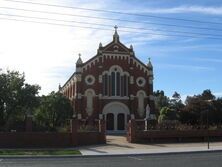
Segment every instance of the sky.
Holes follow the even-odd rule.
[[[63,85],[75,70],[75,64],[78,58],[78,54],[81,53],[83,61],[87,61],[91,57],[95,56],[100,42],[104,45],[112,41],[112,36],[114,32],[114,25],[118,25],[118,32],[121,42],[129,47],[132,43],[136,56],[147,65],[150,56],[154,69],[154,90],[164,90],[167,96],[171,96],[176,90],[185,99],[187,95],[201,94],[205,89],[209,89],[218,97],[222,97],[222,79],[221,75],[222,69],[222,0],[157,0],[142,1],[138,0],[70,0],[25,0],[0,0],[0,69],[18,70],[25,73],[26,81],[31,84],[39,84],[41,88],[40,94],[47,94],[53,91],[57,91],[59,84]],[[128,13],[131,15],[99,11],[98,10],[113,11]],[[87,9],[94,9],[97,11],[78,9],[76,7]],[[39,5],[39,3],[44,4],[49,5]],[[22,1],[30,3],[21,3]]]

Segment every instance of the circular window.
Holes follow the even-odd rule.
[[[87,75],[85,78],[85,81],[87,85],[91,85],[94,84],[95,80],[95,77],[91,75]]]
[[[139,87],[143,87],[144,86],[146,82],[144,78],[142,77],[138,77],[136,81],[136,82]]]

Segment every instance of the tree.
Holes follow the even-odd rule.
[[[171,100],[170,98],[170,107],[177,111],[177,112],[181,111],[184,107],[184,105],[181,99],[181,97],[179,93],[175,92],[174,91],[174,95],[173,93]]]
[[[203,100],[207,100],[205,101],[210,100],[215,100],[215,96],[212,94],[211,90],[207,89],[208,90],[204,90],[201,95],[198,96]]]
[[[48,96],[42,96],[40,101],[40,105],[36,110],[34,116],[35,121],[37,125],[38,126],[48,130],[55,130],[57,126],[58,127],[64,126],[67,119],[70,119],[73,113],[72,107],[70,103],[69,99],[68,99],[60,93],[51,92]]]
[[[211,107],[212,111],[209,120],[209,121],[211,124],[213,120],[213,123],[217,124],[221,124],[222,122],[222,98],[218,98],[218,99],[212,101]]]
[[[169,105],[169,98],[166,96],[165,95],[163,90],[158,90],[154,92],[155,100],[155,105],[158,112],[160,112],[160,110],[164,107],[170,106]]]
[[[211,123],[213,123],[215,122],[214,117],[214,106],[213,101],[215,101],[215,97],[211,92],[211,91],[207,89],[202,92],[202,94],[192,96],[188,96],[186,99],[185,103],[186,105],[183,112],[181,113],[180,118],[182,123],[202,124],[206,124],[207,120],[207,115],[208,115],[210,119],[209,119]]]
[[[159,119],[158,117],[158,122],[161,122],[165,120],[178,120],[178,118],[177,114],[175,110],[168,107],[163,107],[160,112]]]
[[[0,75],[0,125],[1,129],[7,130],[7,131],[11,129],[17,129],[18,125],[17,123],[22,124],[27,114],[33,110],[38,104],[38,97],[37,97],[39,89],[41,88],[37,85],[30,85],[25,83],[25,77],[24,73],[22,74],[16,71],[9,71],[9,69],[6,73],[2,72]]]

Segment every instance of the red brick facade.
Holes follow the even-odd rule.
[[[146,65],[136,58],[133,47],[128,48],[120,42],[116,29],[113,37],[113,41],[104,46],[100,43],[96,56],[83,63],[80,56],[76,64],[76,70],[73,74],[60,90],[60,91],[71,100],[74,108],[74,115],[79,119],[84,119],[91,123],[96,119],[105,119],[107,123],[107,130],[126,130],[126,124],[129,119],[144,119],[146,115],[146,106],[149,105],[150,111],[150,118],[154,118],[155,116],[153,92],[153,68],[150,60],[147,65]]]

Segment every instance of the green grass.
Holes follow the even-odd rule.
[[[71,150],[63,149],[53,150],[55,149],[51,150],[33,150],[35,149],[31,150],[32,149],[23,150],[17,149],[19,150],[8,149],[10,150],[0,150],[0,155],[81,155],[81,153],[77,150]]]

